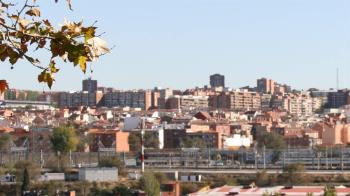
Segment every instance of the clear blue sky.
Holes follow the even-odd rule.
[[[73,12],[68,10],[64,1],[56,5],[53,0],[36,0],[42,7],[43,16],[52,19],[56,25],[62,24],[64,16],[71,20],[79,20],[83,18],[86,23],[92,23],[97,19],[100,32],[106,32],[104,38],[112,46],[116,46],[112,53],[101,58],[99,62],[92,64],[95,71],[93,77],[99,80],[99,85],[125,89],[134,88],[151,88],[155,86],[177,88],[183,89],[208,84],[209,75],[217,72],[225,75],[227,85],[234,88],[249,85],[254,86],[258,77],[270,77],[282,83],[287,83],[296,88],[303,89],[314,87],[326,89],[336,86],[336,66],[340,69],[341,87],[350,87],[350,17],[350,0],[171,0],[73,0]],[[39,71],[24,61],[22,61],[11,71],[8,64],[2,63],[0,78],[7,78],[11,87],[25,89],[41,89],[45,86],[35,81]],[[89,75],[84,75],[70,64],[60,64],[61,71],[58,75],[53,90],[80,90],[81,80]]]

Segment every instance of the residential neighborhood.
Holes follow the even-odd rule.
[[[335,170],[342,171],[350,169],[350,111],[350,91],[345,90],[333,91],[322,91],[315,89],[304,91],[295,90],[286,85],[281,85],[270,79],[257,79],[257,86],[252,89],[231,89],[221,86],[180,90],[162,89],[119,91],[109,88],[99,87],[96,80],[89,78],[82,82],[82,92],[55,92],[48,94],[37,93],[37,100],[26,101],[27,91],[10,90],[4,93],[3,97],[12,97],[11,102],[3,98],[0,112],[1,152],[0,160],[3,166],[16,162],[29,161],[41,168],[44,182],[52,178],[62,181],[77,180],[117,182],[124,178],[125,172],[130,180],[137,178],[146,170],[157,170],[162,171],[169,169],[166,173],[173,182],[181,182],[179,175],[201,175],[203,181],[208,173],[200,174],[203,169],[211,169],[215,175],[216,171],[249,170],[256,171],[273,170],[277,173],[292,164],[300,164],[307,170],[326,171]],[[210,77],[210,83],[225,85],[221,76],[217,82],[215,77]],[[181,185],[176,183],[173,190],[175,195],[180,194]],[[43,109],[41,100],[44,95],[49,107]],[[110,168],[98,167],[105,162]],[[189,174],[187,169],[199,170]],[[202,192],[191,195],[206,195]],[[65,172],[68,168],[72,170],[69,174]],[[117,158],[117,165],[112,161]],[[14,95],[25,95],[21,98]],[[280,192],[277,188],[272,192]],[[62,136],[67,142],[61,141]]]

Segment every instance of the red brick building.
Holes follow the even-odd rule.
[[[130,152],[128,140],[129,134],[128,132],[124,132],[120,130],[113,130],[97,129],[93,129],[89,131],[89,133],[92,137],[92,142],[90,145],[90,151],[93,152],[103,151],[120,152]]]

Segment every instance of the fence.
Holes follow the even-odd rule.
[[[321,149],[303,148],[278,150],[274,150],[261,148],[255,148],[251,149],[228,150],[210,149],[178,149],[164,150],[148,149],[145,153],[145,163],[147,167],[162,168],[214,168],[218,167],[231,169],[244,168],[273,169],[279,169],[289,164],[298,163],[305,165],[308,169],[323,170],[341,170],[350,169],[350,148],[325,148]],[[102,152],[75,152],[63,154],[59,156],[55,153],[48,153],[20,151],[12,152],[0,152],[0,165],[13,164],[21,160],[30,160],[44,168],[77,167],[92,167],[97,166],[101,157],[112,157],[116,156],[121,160],[139,160],[139,153],[118,153],[110,151]]]

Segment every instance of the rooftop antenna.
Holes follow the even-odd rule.
[[[339,90],[339,68],[337,68],[336,79],[336,84],[337,82],[336,86],[337,84],[337,90]]]

